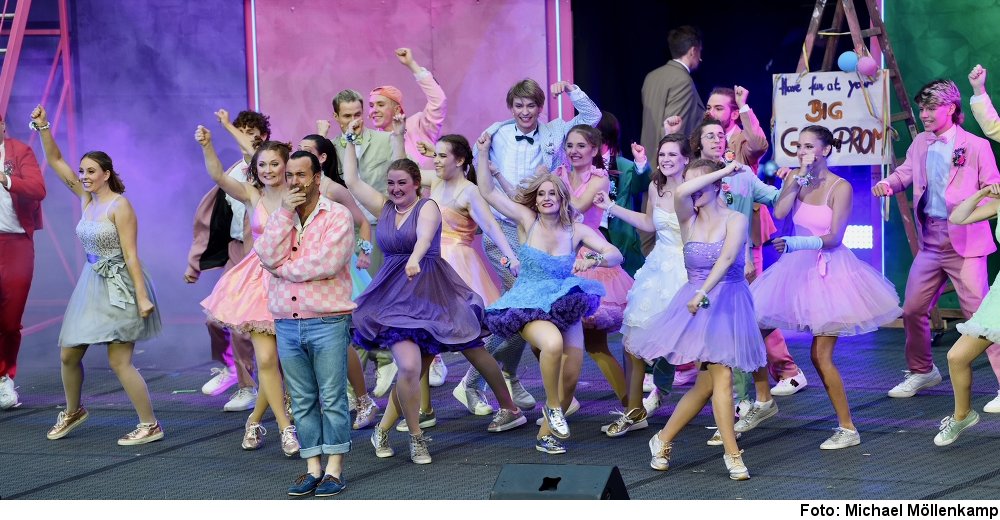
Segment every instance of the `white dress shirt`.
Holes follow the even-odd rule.
[[[925,207],[925,212],[930,217],[943,220],[948,218],[948,212],[945,200],[945,194],[952,165],[955,139],[957,132],[957,127],[953,126],[928,147],[926,159],[926,167],[928,184],[927,189],[927,203]],[[941,137],[946,142],[940,142]]]

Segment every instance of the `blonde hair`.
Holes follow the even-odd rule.
[[[578,214],[571,204],[571,200],[568,189],[563,181],[554,174],[546,173],[526,179],[518,188],[517,192],[511,200],[528,208],[539,214],[537,206],[537,193],[543,183],[550,182],[555,186],[560,201],[559,218],[561,224],[566,227],[572,226]]]

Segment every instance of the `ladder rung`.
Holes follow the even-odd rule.
[[[0,13],[0,18],[7,19],[12,19],[15,17],[15,13]]]
[[[0,54],[6,54],[7,50],[7,48],[0,48]]]
[[[864,38],[881,35],[882,31],[877,27],[871,27],[873,28],[866,29],[861,31],[861,36]]]
[[[910,113],[906,112],[900,112],[892,114],[891,118],[891,122],[907,121],[911,120]]]

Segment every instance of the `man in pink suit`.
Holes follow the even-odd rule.
[[[18,397],[13,380],[16,374],[17,358],[21,342],[21,323],[33,275],[34,260],[33,233],[42,227],[41,203],[46,194],[44,180],[32,149],[21,141],[4,137],[5,124],[0,117],[0,410],[18,406]]]
[[[913,185],[915,219],[920,245],[909,272],[904,298],[903,317],[906,335],[905,352],[908,368],[905,379],[888,392],[888,396],[899,398],[912,397],[917,391],[939,384],[942,378],[932,359],[929,315],[947,279],[951,280],[957,293],[963,314],[968,318],[976,311],[988,290],[987,255],[997,250],[987,221],[959,227],[948,222],[948,215],[955,206],[989,184],[1000,183],[1000,176],[989,142],[962,129],[961,94],[953,81],[938,79],[924,86],[915,97],[925,130],[916,137],[907,152],[905,161],[889,176],[875,185],[872,190],[874,196],[885,197]],[[994,371],[998,371],[1000,359],[994,345],[990,358]]]

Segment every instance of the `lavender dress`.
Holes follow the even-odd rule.
[[[724,240],[710,243],[690,241],[684,245],[684,260],[689,281],[677,291],[664,312],[665,319],[658,325],[661,335],[661,342],[645,344],[643,349],[631,349],[632,354],[649,361],[663,356],[671,364],[678,365],[694,361],[714,363],[751,372],[767,364],[765,347],[756,322],[753,302],[749,288],[744,276],[744,248],[740,248],[739,255],[716,286],[708,294],[710,304],[708,308],[702,308],[692,317],[686,306],[701,287],[721,254]]]
[[[352,316],[352,335],[355,343],[367,350],[385,349],[402,340],[410,340],[416,343],[424,354],[432,355],[448,351],[459,351],[484,345],[482,339],[490,333],[483,325],[485,305],[481,297],[466,285],[461,278],[440,255],[441,225],[437,230],[428,250],[420,262],[421,273],[412,280],[406,279],[405,266],[417,241],[417,217],[422,207],[431,199],[421,199],[399,228],[394,227],[396,212],[391,201],[384,204],[376,229],[376,239],[385,256],[385,261],[368,287],[355,301],[358,305]]]

